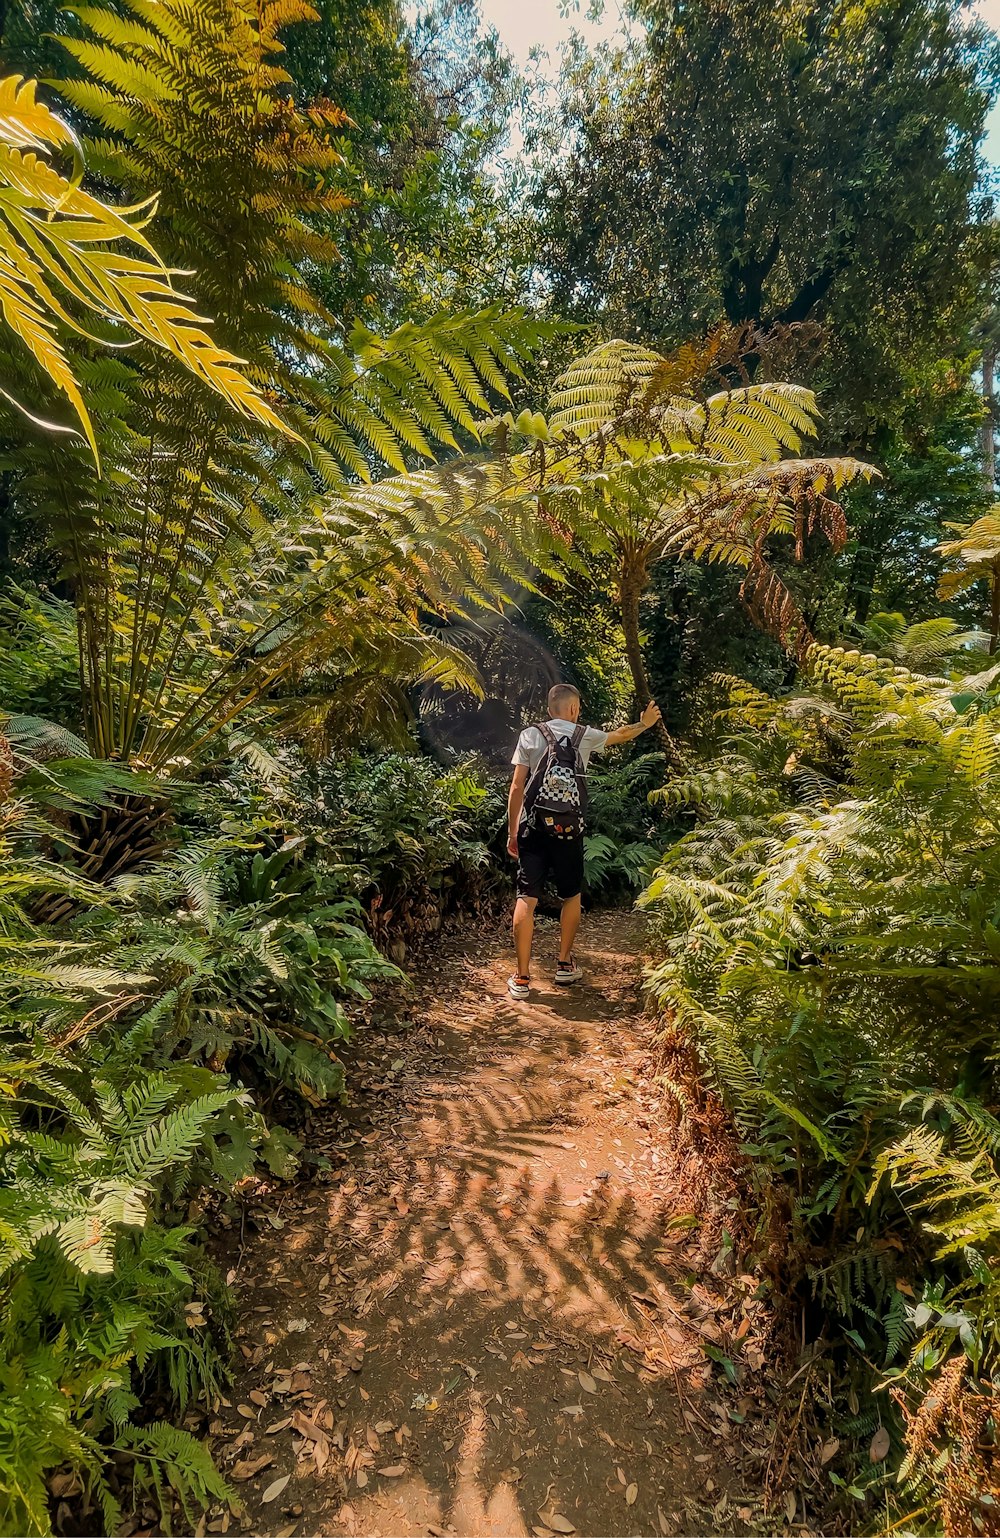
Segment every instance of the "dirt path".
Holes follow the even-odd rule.
[[[760,1531],[759,1491],[768,1447],[753,1352],[766,1321],[754,1278],[713,1276],[687,1182],[693,1173],[651,1065],[639,1001],[640,920],[607,913],[590,920],[581,950],[588,982],[568,995],[549,983],[555,928],[540,925],[539,983],[529,1004],[513,1004],[506,995],[507,955],[501,938],[443,941],[405,1019],[366,1034],[353,1073],[350,1124],[331,1118],[319,1145],[331,1168],[263,1199],[230,1262],[241,1309],[237,1333],[245,1363],[235,1394],[212,1423],[213,1446],[247,1506],[242,1525],[259,1534],[441,1535],[658,1534]],[[741,1382],[730,1384],[720,1360],[732,1350]],[[228,1530],[228,1518],[215,1518],[208,1531]]]

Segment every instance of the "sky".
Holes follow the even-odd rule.
[[[606,0],[601,21],[588,20],[589,0],[480,0],[480,8],[486,23],[494,25],[520,66],[526,65],[532,48],[536,46],[549,53],[555,65],[562,46],[572,31],[579,31],[592,46],[614,36],[621,26],[621,14],[616,0]],[[1000,13],[1000,0],[989,1]]]

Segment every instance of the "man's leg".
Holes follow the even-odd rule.
[[[530,974],[530,963],[535,912],[537,901],[535,897],[518,896],[515,905],[513,920],[514,943],[517,961],[517,975],[522,978],[527,978]]]
[[[560,926],[560,940],[559,961],[571,961],[574,942],[579,928],[581,917],[581,896],[578,892],[576,895],[564,900],[561,907]]]

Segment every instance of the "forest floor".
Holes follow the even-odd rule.
[[[221,1241],[237,1299],[241,1364],[231,1402],[221,1404],[210,1427],[213,1451],[245,1506],[236,1518],[216,1512],[206,1530],[311,1535],[583,1535],[742,1533],[777,1530],[797,1516],[785,1438],[778,1438],[770,1388],[773,1323],[755,1277],[736,1273],[724,1241],[725,1202],[710,1211],[704,1149],[686,1146],[685,1123],[660,1076],[653,1030],[640,1005],[642,921],[633,914],[606,912],[586,918],[579,951],[587,981],[570,991],[554,987],[555,924],[540,922],[533,998],[514,1004],[505,992],[510,963],[503,927],[442,937],[398,1015],[361,1031],[349,1068],[350,1106],[315,1123],[313,1152],[330,1162],[313,1175],[255,1196],[242,1235]]]

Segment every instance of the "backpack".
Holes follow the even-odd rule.
[[[583,836],[587,792],[586,775],[578,748],[586,729],[581,723],[576,726],[571,736],[565,737],[554,734],[546,723],[538,723],[537,729],[543,737],[547,752],[531,776],[526,788],[522,818],[529,831],[537,829],[559,839],[576,840]]]

